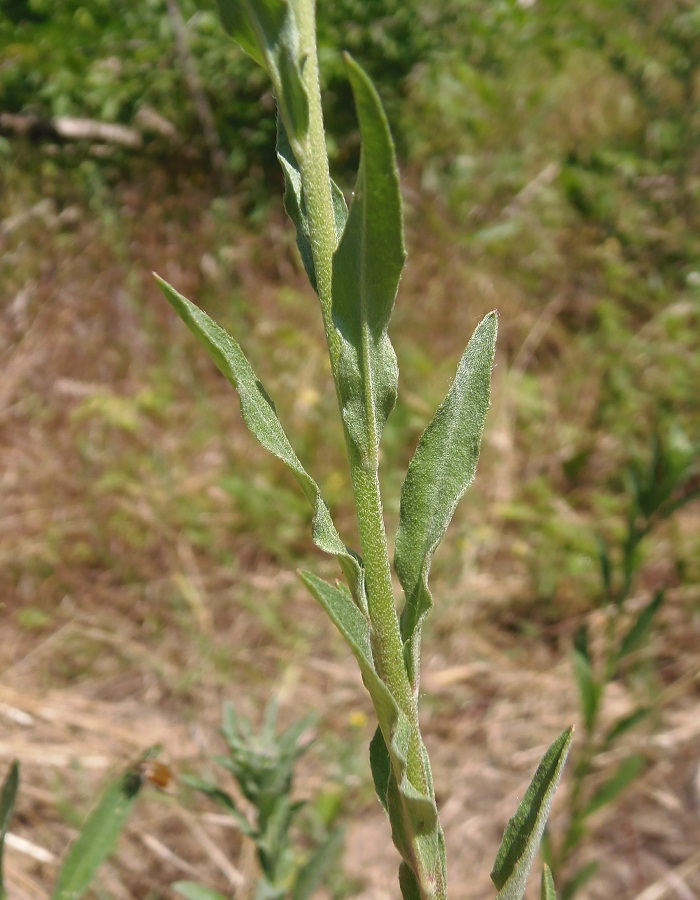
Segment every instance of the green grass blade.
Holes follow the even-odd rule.
[[[142,778],[138,772],[130,771],[110,783],[98,803],[85,820],[79,836],[71,846],[59,872],[56,885],[51,900],[78,900],[90,886],[100,866],[114,850],[119,836],[127,821],[142,786]]]
[[[360,163],[353,199],[343,234],[333,258],[332,302],[333,320],[341,341],[337,377],[344,422],[355,447],[364,461],[375,460],[383,426],[396,401],[398,378],[396,357],[387,332],[405,256],[400,190],[392,137],[378,95],[368,76],[347,54],[346,65],[355,101],[362,142]]]
[[[592,861],[579,868],[572,878],[568,880],[561,891],[561,900],[571,900],[579,891],[595,874],[600,866],[597,861]]]
[[[358,557],[346,547],[334,526],[328,508],[322,498],[317,484],[304,468],[295,453],[285,433],[272,402],[237,342],[203,311],[156,275],[157,282],[165,296],[190,330],[205,348],[221,372],[238,391],[243,418],[251,432],[262,446],[286,464],[292,471],[302,490],[314,509],[313,526],[313,540],[320,549],[336,557],[349,583],[356,602],[366,611],[361,565]]]
[[[666,594],[663,590],[659,590],[648,604],[644,606],[621,641],[616,657],[618,664],[625,657],[640,647],[647,641],[656,615],[663,603]]]
[[[619,719],[611,726],[604,739],[603,746],[604,750],[608,748],[628,731],[637,726],[637,725],[652,714],[652,707],[641,707],[630,714]]]
[[[593,730],[597,717],[601,694],[601,684],[596,680],[591,666],[590,659],[578,650],[573,650],[572,655],[574,669],[586,731],[590,734]]]
[[[461,359],[453,384],[422,436],[409,467],[401,492],[400,524],[397,532],[394,565],[406,597],[402,620],[402,635],[407,647],[407,664],[410,676],[417,688],[420,635],[420,624],[432,605],[428,579],[432,558],[451,520],[458,503],[475,476],[484,424],[490,400],[490,382],[495,350],[497,318],[494,312],[484,318],[475,331]]]
[[[646,766],[646,759],[639,755],[632,755],[622,761],[612,777],[603,783],[599,789],[595,792],[582,814],[584,819],[602,807],[610,803],[635,779],[639,776]]]
[[[553,877],[549,866],[545,863],[543,867],[541,885],[540,900],[557,900],[555,887]]]
[[[11,763],[8,773],[4,779],[0,795],[0,900],[5,900],[7,895],[4,883],[3,864],[5,839],[13,813],[19,786],[19,762],[15,760]]]
[[[528,875],[538,849],[552,802],[573,738],[573,728],[569,727],[559,736],[546,752],[517,811],[508,824],[490,877],[499,891],[497,900],[520,900],[524,895]]]

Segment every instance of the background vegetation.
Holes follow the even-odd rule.
[[[332,887],[337,896],[391,896],[395,865],[365,770],[366,705],[342,646],[288,572],[311,553],[305,504],[288,477],[248,439],[227,389],[158,297],[149,272],[154,268],[239,335],[334,508],[348,509],[347,475],[325,429],[335,403],[319,348],[320,323],[282,213],[268,86],[218,28],[212,5],[180,1],[186,33],[232,184],[224,193],[217,184],[166,0],[116,6],[103,0],[9,0],[0,11],[0,297],[0,410],[2,758],[22,757],[26,781],[17,833],[34,844],[34,856],[8,848],[6,865],[18,896],[37,897],[104,772],[161,740],[177,771],[200,773],[216,737],[222,699],[231,699],[256,721],[271,690],[290,697],[323,715],[299,785],[319,803],[363,813],[348,838],[345,877]],[[426,731],[442,792],[455,898],[488,895],[485,865],[544,745],[579,713],[568,654],[573,636],[584,622],[594,643],[603,630],[597,536],[618,547],[626,529],[628,462],[649,455],[656,432],[679,448],[698,447],[700,360],[700,12],[690,0],[563,3],[344,0],[318,5],[332,159],[341,183],[348,184],[358,147],[339,51],[348,47],[375,78],[397,137],[408,213],[409,265],[397,304],[393,337],[401,369],[402,399],[387,425],[384,466],[397,479],[385,513],[395,523],[400,479],[426,417],[439,401],[474,323],[493,306],[502,312],[496,390],[476,484],[456,520],[457,537],[435,563],[436,612],[426,633]],[[641,609],[659,588],[668,591],[651,646],[639,652],[629,679],[614,681],[606,696],[611,720],[653,695],[656,714],[627,739],[648,766],[620,804],[590,820],[582,857],[601,861],[588,895],[632,897],[673,874],[699,894],[697,781],[700,524],[697,504],[660,526],[643,546],[632,609]],[[104,877],[109,897],[170,896],[162,885],[195,874],[220,889],[250,884],[253,858],[245,842],[194,795],[185,811],[168,795],[155,796],[125,838],[123,857]],[[119,124],[140,134],[139,147],[62,138],[50,125],[66,115]],[[600,778],[618,759],[603,757],[596,770]]]

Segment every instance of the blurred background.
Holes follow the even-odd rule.
[[[254,859],[246,842],[178,783],[178,774],[207,772],[225,699],[256,721],[273,693],[286,723],[316,711],[317,742],[300,765],[299,794],[347,825],[345,862],[326,891],[327,897],[395,898],[396,857],[370,782],[365,748],[372,732],[370,708],[345,645],[302,589],[295,568],[337,576],[311,545],[308,505],[286,471],[255,444],[242,423],[235,395],[162,298],[151,277],[153,269],[209,312],[240,341],[271,396],[300,458],[318,481],[347,543],[356,545],[347,473],[315,296],[307,285],[281,201],[282,179],[274,154],[274,103],[265,76],[222,32],[212,3],[186,0],[4,0],[0,9],[0,762],[23,761],[23,784],[14,829],[32,848],[8,847],[6,865],[13,898],[46,897],[57,861],[104,780],[156,741],[176,774],[175,786],[142,802],[95,897],[171,898],[170,883],[185,876],[240,897],[253,897]],[[469,336],[483,313],[499,309],[500,330],[493,396],[478,474],[434,563],[435,606],[424,640],[424,721],[446,832],[454,900],[489,896],[489,869],[503,830],[545,747],[570,722],[582,724],[570,647],[584,625],[595,648],[608,622],[601,557],[621,558],[637,473],[656,458],[686,460],[692,474],[636,553],[631,614],[661,590],[665,601],[624,676],[612,680],[602,713],[611,722],[642,699],[654,711],[618,752],[642,754],[644,769],[624,793],[590,820],[578,854],[600,866],[582,893],[588,897],[700,897],[700,586],[700,508],[685,501],[697,484],[700,431],[700,7],[690,0],[560,3],[555,0],[319,0],[317,12],[325,113],[332,172],[349,197],[360,145],[340,51],[349,50],[375,79],[395,137],[402,177],[409,258],[390,331],[401,369],[399,402],[386,427],[382,458],[387,526],[394,533],[402,476],[423,428],[444,395]],[[595,779],[619,761],[613,752],[596,762]],[[566,813],[566,784],[551,827]]]

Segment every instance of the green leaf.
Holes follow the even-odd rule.
[[[326,841],[317,849],[305,865],[301,868],[296,879],[292,895],[292,900],[310,900],[315,891],[319,889],[330,874],[336,867],[343,843],[345,834],[344,828],[338,827],[333,830]]]
[[[172,889],[187,899],[185,900],[227,900],[226,896],[215,890],[192,882],[180,881],[171,885]]]
[[[582,818],[586,818],[599,809],[613,801],[646,767],[646,761],[643,756],[634,754],[628,757],[621,762],[614,775],[608,780],[595,792],[582,814]]]
[[[17,796],[19,784],[19,762],[15,759],[11,764],[8,772],[4,780],[0,794],[0,900],[4,900],[7,896],[4,881],[3,867],[4,845],[6,835],[8,830]]]
[[[236,389],[240,398],[242,414],[247,426],[263,447],[284,462],[292,471],[302,490],[314,509],[312,534],[314,542],[322,550],[336,557],[351,587],[353,596],[360,607],[367,609],[360,558],[345,546],[333,524],[328,508],[322,498],[317,484],[304,468],[293,450],[277,416],[274,405],[237,343],[203,311],[156,275],[156,279],[165,296],[193,334],[198,338],[222,373]]]
[[[387,332],[405,256],[400,192],[394,149],[387,121],[378,96],[369,78],[347,54],[345,59],[355,101],[362,142],[360,164],[352,202],[342,237],[333,258],[332,299],[333,321],[340,339],[337,379],[343,418],[348,433],[364,464],[376,463],[377,451],[384,424],[396,401],[398,377],[396,357]]]
[[[571,900],[578,892],[595,874],[598,869],[599,865],[597,861],[592,861],[579,868],[572,878],[567,881],[561,893],[561,900]]]
[[[230,795],[211,782],[193,776],[183,775],[181,779],[183,783],[192,788],[199,791],[223,808],[236,822],[241,832],[251,837],[256,833],[246,818],[238,809]]]
[[[585,727],[588,734],[593,731],[597,717],[601,694],[601,686],[594,676],[590,661],[580,650],[573,650],[572,655],[575,675],[578,687]]]
[[[380,728],[378,726],[370,743],[369,754],[371,770],[376,794],[384,809],[388,814],[388,800],[389,782],[391,775],[391,764],[388,751]]]
[[[665,598],[664,590],[659,590],[648,604],[643,607],[625,635],[622,639],[616,655],[618,665],[623,658],[642,646],[648,639],[654,619]]]
[[[287,0],[216,0],[224,30],[261,66],[266,69],[266,59],[278,41],[288,12]]]
[[[290,838],[290,827],[296,814],[303,804],[293,804],[288,796],[277,796],[269,799],[264,811],[260,810],[260,826],[255,842],[258,855],[264,874],[274,883],[278,883],[281,879],[282,874],[291,870],[293,862]]]
[[[301,75],[302,60],[299,53],[299,39],[293,8],[286,0],[217,0],[221,20],[225,29],[241,47],[249,55],[270,74],[278,103],[287,129],[294,139],[302,140],[308,130],[309,114],[308,100]]]
[[[300,577],[345,638],[358,661],[364,683],[370,695],[377,715],[379,726],[371,745],[373,775],[380,800],[389,815],[394,843],[401,854],[409,863],[419,854],[423,869],[427,872],[441,873],[443,884],[445,861],[444,842],[434,799],[418,791],[409,781],[407,775],[407,756],[411,730],[410,724],[375,669],[372,655],[369,623],[353,602],[347,589],[343,585],[333,586],[309,572],[301,572]],[[423,761],[428,785],[432,784],[429,763],[423,747]]]
[[[128,772],[109,784],[95,808],[89,814],[76,841],[72,844],[59,872],[55,888],[52,896],[53,900],[78,900],[88,889],[101,865],[111,854],[132,810],[143,783],[140,773],[135,770]]]
[[[582,623],[576,630],[573,637],[573,648],[582,655],[589,664],[592,664],[592,659],[590,649],[590,639],[588,626],[586,623]]]
[[[555,887],[553,877],[549,866],[545,863],[543,867],[541,883],[540,900],[557,900]]]
[[[402,900],[422,900],[422,896],[420,891],[420,887],[413,871],[405,862],[402,862],[399,869],[399,884],[402,896]]]
[[[609,600],[612,596],[613,569],[608,546],[602,535],[598,535],[597,539],[598,559],[605,598]]]
[[[312,595],[317,600],[348,643],[360,667],[364,682],[372,698],[383,733],[391,733],[400,714],[397,705],[383,681],[379,678],[374,665],[372,653],[369,620],[352,601],[350,594],[343,585],[332,586],[310,572],[302,571],[300,577]]]
[[[646,718],[652,713],[651,707],[641,707],[630,714],[621,718],[610,728],[605,737],[603,747],[607,749],[624,734]]]
[[[313,289],[317,292],[317,286],[314,260],[302,181],[299,165],[290,144],[280,117],[278,115],[277,126],[277,156],[284,173],[285,183],[284,206],[295,227],[297,244],[305,270]],[[348,212],[343,193],[335,182],[331,179],[331,196],[335,221],[336,241],[340,241],[347,219]]]
[[[418,689],[421,624],[432,605],[428,579],[433,556],[451,520],[458,503],[473,480],[475,475],[486,414],[489,406],[491,372],[493,365],[497,327],[496,313],[490,313],[478,325],[462,357],[453,383],[421,438],[409,467],[401,492],[400,522],[396,538],[394,565],[406,598],[401,621],[402,635],[406,649],[406,663],[414,688]]]
[[[283,112],[287,127],[291,129],[291,133],[296,140],[302,140],[307,133],[309,122],[309,111],[308,100],[301,75],[300,64],[288,43],[284,43],[280,47],[277,54],[277,61],[280,83],[278,102]]]
[[[516,813],[508,824],[490,877],[499,891],[497,900],[521,900],[525,891],[528,875],[539,845],[557,785],[559,781],[573,737],[573,728],[569,727],[557,738],[545,754]]]

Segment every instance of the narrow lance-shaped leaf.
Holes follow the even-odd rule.
[[[610,728],[605,736],[603,744],[603,749],[607,749],[628,731],[635,727],[642,721],[650,716],[652,712],[651,707],[639,707],[631,713],[618,719]]]
[[[577,895],[585,885],[597,872],[599,865],[597,861],[592,861],[585,864],[578,869],[572,877],[567,880],[562,889],[562,900],[569,900]]]
[[[516,813],[508,824],[490,877],[499,891],[497,900],[520,900],[524,895],[528,875],[539,846],[551,805],[573,738],[573,728],[569,727],[557,738],[545,754]]]
[[[416,790],[407,778],[407,754],[411,730],[410,724],[376,671],[372,657],[370,630],[367,622],[342,586],[332,586],[311,573],[302,571],[301,578],[345,638],[358,662],[364,682],[372,700],[380,724],[370,747],[371,762],[377,793],[390,819],[394,844],[407,862],[415,864],[419,856],[422,869],[444,884],[445,878],[444,841],[438,818],[434,799]],[[426,775],[431,783],[426,753]]]
[[[402,896],[402,900],[422,900],[420,888],[415,875],[408,865],[404,861],[399,868],[399,884]]]
[[[605,805],[613,801],[633,780],[639,776],[646,766],[646,760],[641,756],[636,754],[628,757],[622,761],[613,776],[602,784],[594,794],[582,814],[583,817],[587,817]]]
[[[110,783],[96,806],[84,822],[80,835],[72,845],[60,869],[52,900],[79,900],[88,889],[101,865],[114,851],[118,838],[126,823],[142,786],[142,778],[138,771],[130,771]]]
[[[622,659],[643,645],[648,638],[651,630],[654,618],[662,605],[665,597],[664,591],[659,589],[648,604],[643,607],[621,641],[616,656],[616,664],[620,663]]]
[[[604,592],[606,599],[612,598],[613,576],[613,568],[608,546],[603,537],[598,535],[597,540],[599,565]]]
[[[346,640],[360,667],[364,682],[373,701],[380,725],[387,736],[392,734],[399,712],[396,703],[383,681],[379,678],[374,665],[371,646],[370,629],[368,621],[353,602],[347,590],[341,585],[333,586],[309,572],[301,571],[300,577],[312,595],[320,604]]]
[[[263,0],[259,3],[254,0],[217,0],[220,18],[225,30],[256,63],[266,69],[266,55],[271,52],[279,38],[288,9],[286,0]]]
[[[3,782],[0,794],[0,900],[4,900],[7,896],[4,881],[3,867],[4,843],[16,800],[19,784],[19,762],[14,759]]]
[[[284,173],[285,183],[284,206],[296,229],[296,241],[305,270],[313,289],[317,291],[315,265],[310,236],[310,230],[301,175],[298,162],[291,147],[281,119],[278,115],[277,126],[277,156]],[[336,240],[340,241],[347,219],[348,212],[343,193],[335,182],[331,179],[331,195],[335,220]]]
[[[453,384],[422,436],[410,465],[401,491],[400,522],[396,538],[394,565],[406,598],[401,621],[402,635],[406,649],[406,663],[414,689],[418,689],[419,671],[420,632],[422,621],[432,605],[428,579],[433,556],[451,520],[458,503],[475,476],[486,415],[490,400],[490,384],[497,330],[497,316],[493,311],[485,317],[475,331],[460,362]]]
[[[206,314],[162,279],[155,277],[163,293],[191,331],[203,345],[221,372],[238,391],[243,418],[252,433],[263,447],[280,459],[290,468],[314,510],[313,525],[313,540],[319,548],[337,558],[350,585],[355,602],[366,612],[362,572],[359,558],[345,546],[333,523],[328,509],[320,494],[318,486],[299,461],[281,425],[272,402],[236,341],[231,337]]]
[[[555,886],[551,870],[545,862],[543,868],[541,882],[541,891],[540,896],[541,900],[557,900],[556,895]]]
[[[233,800],[229,794],[221,789],[215,783],[189,775],[183,775],[181,779],[182,783],[196,790],[200,791],[211,799],[224,809],[228,815],[232,817],[242,832],[251,838],[254,834],[254,830],[246,818],[237,808]]]
[[[309,118],[308,101],[301,75],[302,61],[299,54],[299,41],[293,7],[285,0],[217,0],[221,20],[225,29],[244,51],[269,73],[283,118],[292,138],[302,140],[307,131]]]
[[[365,464],[376,463],[377,450],[383,427],[396,401],[398,377],[396,357],[387,334],[387,330],[405,258],[400,191],[393,145],[387,121],[378,96],[369,78],[347,54],[346,65],[354,96],[362,142],[360,164],[353,198],[342,238],[333,258],[332,301],[333,322],[340,337],[340,351],[336,375],[344,423],[355,448]]]
[[[587,733],[592,734],[597,718],[602,689],[600,682],[595,678],[590,659],[576,648],[572,653],[575,677],[577,682],[585,726]]]

